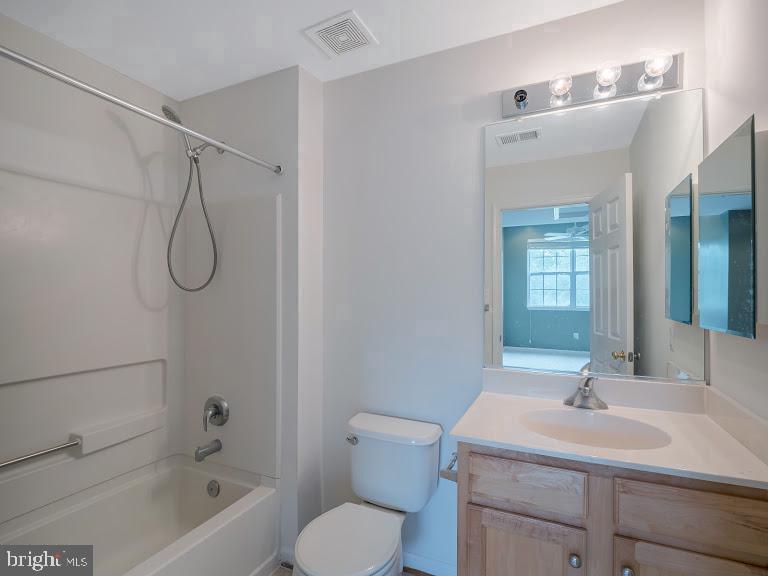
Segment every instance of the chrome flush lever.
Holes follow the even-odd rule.
[[[208,423],[212,424],[216,426],[221,426],[227,422],[229,418],[229,408],[227,402],[220,396],[211,396],[206,402],[204,406],[203,417],[202,423],[204,432],[208,430]]]

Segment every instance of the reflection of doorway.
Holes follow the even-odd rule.
[[[590,362],[590,345],[589,210],[587,204],[573,204],[563,206],[503,211],[502,219],[501,258],[503,367],[569,371],[577,371]]]
[[[627,173],[590,201],[591,237],[590,253],[592,268],[592,292],[594,297],[592,309],[592,330],[590,337],[592,356],[590,369],[595,372],[625,374],[630,375],[634,373],[634,313],[632,179],[631,173]]]

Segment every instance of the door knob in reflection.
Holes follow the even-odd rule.
[[[620,351],[614,351],[610,354],[614,360],[617,360],[626,361],[627,356],[626,352],[624,350]]]

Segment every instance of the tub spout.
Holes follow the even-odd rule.
[[[204,446],[197,447],[195,451],[195,462],[201,462],[210,455],[219,451],[222,449],[222,444],[219,439],[215,439]]]

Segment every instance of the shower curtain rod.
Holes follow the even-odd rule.
[[[233,147],[176,123],[147,110],[94,87],[14,51],[0,45],[0,55],[12,61],[76,88],[111,103],[208,144],[220,150],[228,152],[241,158],[268,169],[277,174],[282,174],[282,167],[265,161],[245,153]]]

